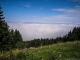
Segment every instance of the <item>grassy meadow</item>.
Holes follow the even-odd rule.
[[[0,53],[0,60],[80,60],[80,41],[75,41],[73,42],[59,43],[51,45],[41,46],[37,48],[32,49],[28,49],[26,48],[21,50],[17,49],[12,50],[10,51],[4,52],[2,53],[4,54]]]

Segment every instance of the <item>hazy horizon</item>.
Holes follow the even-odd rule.
[[[80,0],[0,0],[0,3],[2,8],[3,14],[5,18],[5,19],[10,27],[10,28],[14,29],[18,29],[22,35],[24,41],[25,40],[31,40],[37,38],[52,38],[52,37],[54,38],[58,36],[62,36],[66,34],[75,27],[76,27],[80,26]]]

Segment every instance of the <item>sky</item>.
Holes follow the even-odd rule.
[[[56,38],[58,36],[62,36],[66,34],[75,27],[76,27],[80,26],[80,0],[0,0],[0,4],[2,8],[3,13],[5,18],[5,20],[8,24],[10,27],[10,29],[18,29],[20,32],[23,38],[23,40],[29,40],[39,38]]]

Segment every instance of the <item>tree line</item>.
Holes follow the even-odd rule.
[[[68,34],[67,34],[62,37],[56,37],[55,39],[53,38],[46,38],[36,39],[29,41],[25,41],[26,44],[27,42],[27,48],[32,47],[39,47],[40,46],[53,44],[60,43],[62,42],[63,43],[70,41],[70,42],[78,40],[79,42],[80,40],[80,27],[74,27],[72,31],[68,32]]]
[[[54,44],[62,42],[65,43],[63,42],[71,41],[80,40],[80,27],[73,27],[75,28],[71,31],[67,33],[69,34],[67,34],[62,37],[50,38],[46,38],[36,39],[28,41],[23,41],[22,37],[20,33],[17,29],[13,30],[14,29],[9,29],[9,27],[7,23],[8,22],[5,22],[3,15],[3,11],[1,9],[2,9],[0,5],[0,48],[1,51],[14,49],[15,48],[21,49],[25,48],[36,47],[47,45]]]

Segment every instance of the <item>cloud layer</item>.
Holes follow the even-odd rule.
[[[29,40],[39,38],[53,38],[51,37],[56,38],[58,36],[62,36],[66,34],[68,33],[66,32],[70,32],[68,31],[73,30],[71,29],[77,25],[70,24],[66,25],[68,24],[32,24],[18,23],[8,23],[11,29],[13,28],[14,29],[18,29],[22,35],[24,41],[25,40]]]
[[[80,6],[78,5],[73,8],[71,9],[60,8],[52,9],[53,11],[64,12],[62,14],[49,16],[37,17],[38,16],[29,17],[31,18],[26,20],[26,18],[22,20],[25,20],[21,22],[12,23],[8,23],[11,29],[18,29],[21,33],[24,41],[25,40],[30,40],[38,38],[53,38],[51,37],[56,38],[58,36],[62,36],[66,34],[76,26],[76,27],[79,26],[80,26]],[[30,4],[25,5],[26,7],[30,8],[31,7]],[[76,2],[80,0],[74,0]],[[40,9],[42,9],[41,7]]]

